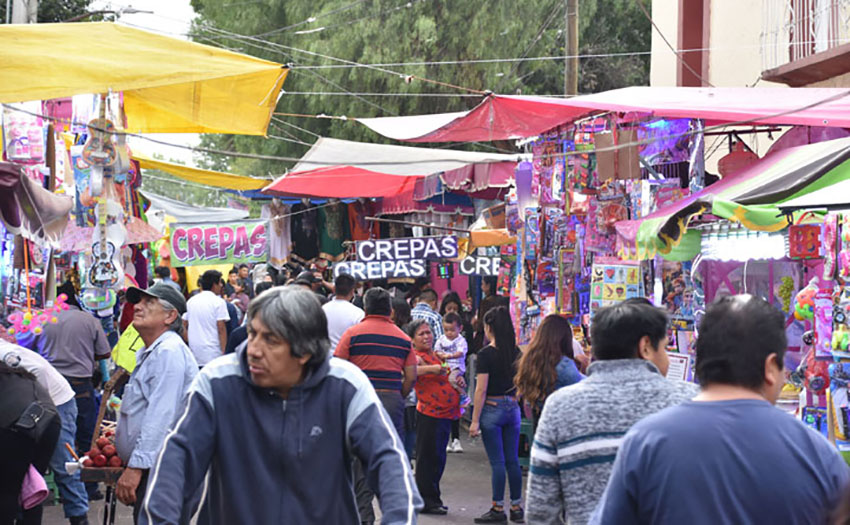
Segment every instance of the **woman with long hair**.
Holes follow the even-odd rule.
[[[478,312],[473,322],[474,333],[473,340],[470,347],[470,353],[475,354],[486,345],[488,341],[484,332],[484,318],[488,311],[498,306],[502,306],[506,305],[506,299],[497,295],[497,277],[488,276],[481,279],[481,288],[483,297],[478,306]]]
[[[445,515],[449,510],[443,504],[439,485],[446,463],[446,447],[449,440],[451,421],[460,415],[458,392],[449,383],[448,369],[433,350],[434,336],[427,320],[414,320],[408,326],[408,334],[411,338],[413,349],[418,359],[417,378],[415,389],[417,398],[416,443],[416,462],[415,477],[418,488],[424,502],[423,514]]]
[[[506,521],[504,501],[506,474],[510,490],[510,520],[521,524],[524,520],[524,513],[521,507],[522,487],[522,474],[518,457],[520,426],[520,412],[514,382],[517,361],[520,356],[511,319],[507,308],[501,306],[489,310],[483,319],[484,331],[491,344],[481,349],[478,355],[474,408],[469,432],[471,438],[481,435],[491,468],[492,506],[486,513],[475,519],[475,523],[498,523]]]
[[[400,328],[404,330],[406,326],[411,320],[411,309],[409,304],[401,297],[397,297],[392,300],[392,307],[391,320]]]
[[[572,330],[568,321],[563,317],[554,314],[546,317],[541,323],[528,347],[523,354],[519,362],[515,383],[519,395],[524,401],[527,413],[532,421],[535,431],[546,397],[559,388],[576,383],[585,377],[579,372],[574,356]]]

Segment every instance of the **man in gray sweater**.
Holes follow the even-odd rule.
[[[585,524],[604,491],[619,447],[627,431],[642,418],[695,397],[699,393],[696,385],[665,378],[669,363],[666,352],[668,319],[665,313],[644,299],[633,299],[598,311],[593,318],[591,337],[594,360],[584,381],[556,391],[546,401],[532,447],[526,506],[526,518],[530,524],[548,524],[561,523],[564,516],[568,524]]]

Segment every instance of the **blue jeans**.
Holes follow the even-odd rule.
[[[99,405],[95,391],[90,378],[78,378],[66,377],[76,394],[77,417],[76,426],[76,448],[79,455],[81,456],[89,451],[96,424]],[[90,482],[85,484],[88,494],[92,495],[97,491],[98,485],[97,483]]]
[[[502,399],[494,400],[488,399],[483,406],[480,418],[480,428],[482,438],[491,467],[492,499],[496,505],[502,505],[504,500],[506,472],[510,488],[511,505],[517,505],[521,503],[522,491],[522,472],[519,464],[518,453],[520,426],[520,411],[517,402],[512,399]]]
[[[65,461],[74,461],[64,444],[73,444],[75,440],[76,430],[77,406],[76,401],[72,399],[57,407],[61,422],[61,430],[59,440],[50,460],[50,467],[54,474],[54,478],[64,504],[65,518],[86,515],[89,508],[86,490],[78,472],[70,476],[65,469]]]

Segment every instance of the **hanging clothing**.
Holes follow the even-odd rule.
[[[331,261],[338,261],[342,259],[345,252],[344,241],[349,239],[348,205],[340,202],[334,204],[330,204],[319,209],[318,217],[319,221],[320,257],[324,258]]]
[[[261,218],[265,219],[269,219],[268,234],[268,261],[271,266],[279,270],[287,261],[289,255],[292,242],[291,238],[290,219],[288,215],[290,212],[290,207],[277,200],[273,200],[271,203],[263,206],[261,212]]]
[[[310,204],[306,205],[299,202],[292,207],[291,224],[291,237],[293,245],[293,253],[306,261],[316,258],[319,254],[318,235],[318,212],[315,205]]]
[[[366,220],[366,217],[374,216],[374,207],[372,202],[368,200],[364,202],[358,200],[349,204],[348,211],[348,218],[351,235],[351,239],[355,241],[367,240],[371,238],[379,238],[379,223]]]

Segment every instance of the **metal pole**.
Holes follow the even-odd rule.
[[[5,22],[5,23],[9,25],[11,18],[11,0],[6,0]]]
[[[578,0],[565,0],[565,60],[564,83],[564,95],[576,95],[578,91],[578,68],[579,64],[578,53]]]

